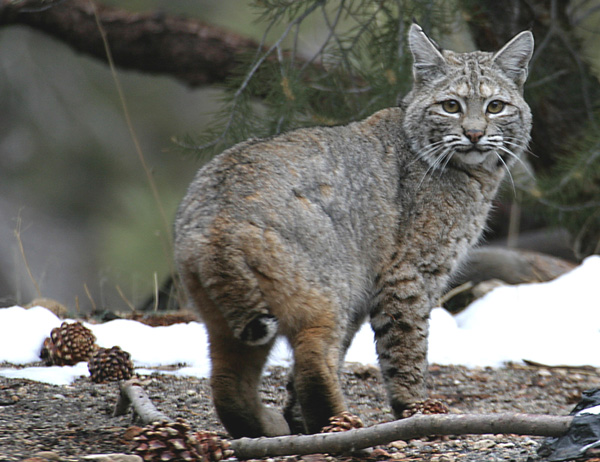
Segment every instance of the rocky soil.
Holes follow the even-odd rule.
[[[129,453],[126,430],[132,424],[131,416],[111,417],[118,395],[118,385],[114,384],[95,385],[86,377],[69,386],[56,386],[20,379],[0,378],[0,461],[80,461],[86,455],[102,453]],[[431,365],[429,378],[430,396],[445,402],[453,413],[480,413],[517,412],[566,415],[578,400],[583,390],[600,387],[600,370],[584,368],[551,368],[510,365],[500,369],[476,369]],[[508,435],[485,435],[436,438],[394,442],[362,460],[427,461],[445,462],[498,461],[532,462],[540,460],[536,451],[543,438]],[[143,378],[144,387],[159,410],[172,417],[184,417],[196,430],[209,429],[224,433],[211,405],[210,390],[206,379],[189,378],[157,373]],[[385,394],[376,368],[349,364],[342,376],[350,411],[361,416],[367,426],[393,419],[385,399]],[[266,374],[262,389],[265,401],[273,406],[282,406],[285,399],[285,369],[272,367]],[[294,462],[341,461],[348,462],[349,457],[332,457],[325,455],[286,458]]]

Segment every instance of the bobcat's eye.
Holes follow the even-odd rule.
[[[454,100],[450,99],[452,100],[447,100],[442,102],[441,105],[442,105],[442,109],[448,113],[453,114],[457,113],[461,111],[461,107],[459,102],[456,100]]]
[[[492,114],[497,114],[501,112],[505,107],[505,103],[499,100],[494,100],[489,103],[487,107],[486,112]]]

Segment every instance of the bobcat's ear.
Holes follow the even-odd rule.
[[[432,79],[438,74],[443,71],[445,60],[437,44],[430,39],[419,25],[413,23],[410,28],[408,36],[409,47],[413,56],[413,76],[416,84]]]
[[[528,64],[532,56],[534,47],[534,41],[533,34],[529,31],[523,31],[510,40],[506,45],[493,56],[493,60],[505,73],[509,77],[519,86],[523,86],[528,74]]]

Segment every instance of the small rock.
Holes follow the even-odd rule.
[[[391,457],[390,453],[389,453],[383,449],[379,448],[377,448],[372,451],[371,456],[376,458],[377,459],[387,459],[391,458]]]
[[[130,455],[119,453],[114,454],[96,454],[84,456],[83,459],[92,461],[101,462],[143,462],[143,460],[140,456],[134,455]]]
[[[401,450],[402,449],[404,449],[409,446],[407,442],[402,440],[397,440],[399,441],[395,441],[390,444],[391,447]]]
[[[63,400],[67,399],[66,398],[64,395],[60,394],[54,394],[53,396],[52,394],[52,399]]]
[[[499,443],[497,446],[500,448],[506,449],[510,449],[515,447],[515,444],[511,442],[507,442],[505,443]]]
[[[409,444],[409,446],[415,448],[420,449],[421,447],[425,445],[426,444],[422,441],[420,440],[411,440]]]
[[[490,439],[483,439],[473,443],[473,448],[477,450],[482,450],[491,448],[495,446],[496,446],[496,442]]]
[[[17,389],[16,394],[21,397],[25,397],[27,395],[28,391],[26,387],[22,386]]]
[[[35,456],[44,458],[51,461],[58,461],[60,460],[60,456],[56,453],[52,451],[43,451],[36,453]]]
[[[390,455],[390,458],[393,460],[404,460],[408,457],[406,453],[402,452],[395,452]]]
[[[448,455],[440,455],[438,456],[434,456],[429,460],[432,462],[454,462],[455,460],[456,459],[452,456]]]

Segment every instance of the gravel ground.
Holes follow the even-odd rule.
[[[0,461],[17,461],[27,459],[37,462],[48,460],[79,461],[85,455],[103,453],[128,453],[125,431],[131,424],[131,416],[111,417],[118,395],[117,384],[96,385],[85,377],[68,386],[56,386],[20,379],[0,378]],[[583,390],[600,387],[600,370],[592,369],[544,368],[512,365],[499,369],[476,369],[431,365],[429,379],[430,397],[444,401],[453,413],[482,413],[517,412],[565,415],[578,401]],[[537,450],[542,439],[509,435],[484,435],[464,437],[428,438],[406,442],[396,442],[377,451],[377,460],[450,462],[457,461],[538,461]],[[172,417],[183,417],[197,430],[204,429],[224,432],[213,410],[207,380],[156,374],[142,378],[146,391],[159,410]],[[377,368],[358,365],[348,365],[343,377],[347,399],[351,412],[360,415],[366,426],[392,420]],[[268,369],[262,388],[265,401],[274,406],[282,406],[285,399],[285,370],[281,368]],[[290,458],[294,462],[340,461],[348,462],[348,457],[335,458],[319,455]],[[373,456],[364,459],[375,460]]]

